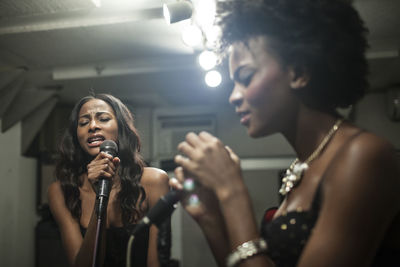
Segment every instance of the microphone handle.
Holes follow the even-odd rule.
[[[97,195],[98,201],[96,209],[96,213],[98,217],[98,218],[103,217],[104,214],[107,209],[108,202],[109,196],[111,189],[111,182],[108,180],[110,179],[102,178],[99,180],[99,184],[98,197]]]

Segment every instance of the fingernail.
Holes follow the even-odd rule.
[[[194,194],[193,194],[189,197],[188,202],[188,204],[191,206],[197,206],[201,203],[200,202],[198,195]]]
[[[195,186],[195,181],[191,178],[186,178],[183,184],[183,188],[187,191],[190,192],[194,190]]]

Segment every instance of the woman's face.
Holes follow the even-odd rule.
[[[78,116],[77,137],[81,148],[91,156],[96,156],[100,151],[100,146],[104,140],[112,140],[117,142],[118,136],[118,125],[115,114],[111,106],[104,101],[99,99],[92,99],[85,103],[81,108]]]
[[[234,105],[237,113],[240,117],[240,123],[248,128],[248,134],[252,137],[260,137],[284,130],[285,125],[283,124],[293,112],[289,112],[296,106],[296,101],[290,87],[292,75],[280,62],[277,56],[267,48],[268,46],[266,39],[258,38],[249,40],[248,46],[242,43],[235,43],[230,51],[229,64],[230,75],[234,83],[234,88],[229,99],[230,103]]]

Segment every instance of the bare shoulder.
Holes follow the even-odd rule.
[[[169,190],[168,180],[168,176],[166,172],[160,169],[151,167],[145,167],[143,173],[142,177],[141,182],[145,190],[148,197],[149,201],[150,208],[158,201],[160,197],[166,194]]]
[[[166,172],[160,169],[152,167],[145,167],[143,173],[142,177],[141,182],[143,186],[156,186],[160,184],[168,184],[168,176]]]
[[[394,172],[398,172],[397,167],[397,158],[396,151],[393,145],[385,139],[376,135],[372,133],[367,132],[363,132],[353,140],[346,146],[343,149],[342,157],[337,157],[343,159],[340,161],[346,161],[348,167],[362,166],[367,163],[364,167],[371,169],[381,169],[391,170]]]
[[[48,197],[50,203],[55,201],[59,199],[65,200],[64,199],[64,195],[62,191],[60,182],[58,181],[54,181],[49,185],[47,193]]]
[[[351,139],[342,146],[328,168],[326,173],[327,183],[330,189],[340,194],[344,192],[343,188],[349,189],[354,196],[365,194],[375,195],[377,197],[388,198],[400,200],[400,197],[395,192],[400,190],[400,172],[398,164],[398,160],[394,146],[384,139],[374,134],[367,132],[363,132],[355,138]]]
[[[395,149],[393,145],[385,139],[372,133],[368,132],[363,132],[349,144],[349,148],[350,148],[356,152],[358,151],[367,152],[374,154],[376,153],[374,152],[385,152],[390,154],[395,155]]]

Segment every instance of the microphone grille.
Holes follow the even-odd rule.
[[[116,143],[112,140],[105,140],[100,146],[100,151],[103,152],[107,153],[115,157],[118,153],[118,147]]]

